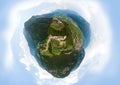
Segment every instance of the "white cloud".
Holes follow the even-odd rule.
[[[63,79],[58,79],[53,77],[48,73],[44,70],[40,68],[33,56],[31,55],[26,41],[23,34],[21,36],[20,48],[24,51],[24,54],[20,61],[21,63],[25,64],[27,70],[30,72],[33,67],[37,70],[34,73],[37,80],[37,83],[40,85],[64,85],[70,85],[79,81],[87,71],[93,72],[94,73],[101,72],[104,67],[109,59],[110,43],[111,39],[110,26],[108,22],[109,22],[106,15],[102,9],[101,8],[98,2],[94,0],[91,1],[87,0],[80,0],[74,1],[64,0],[64,2],[62,2],[59,0],[59,2],[56,0],[52,0],[54,1],[47,1],[50,3],[54,2],[57,4],[63,4],[61,5],[57,5],[56,7],[48,7],[43,10],[38,10],[41,12],[39,12],[40,14],[57,9],[63,8],[67,8],[73,10],[77,12],[81,15],[90,23],[91,27],[92,36],[91,37],[91,41],[89,45],[86,49],[86,53],[85,57],[83,61],[77,70],[73,71],[69,76]],[[19,22],[20,21],[16,18],[19,16],[20,16],[19,11],[24,10],[26,10],[36,6],[40,7],[41,3],[46,1],[40,1],[40,0],[36,2],[36,0],[34,2],[32,1],[27,1],[27,3],[23,2],[25,3],[20,4],[16,7],[15,8],[12,13],[14,13],[10,16],[15,16],[15,18],[14,19],[10,19],[12,26],[9,27],[12,28],[8,31],[10,35],[8,42],[9,46],[10,45],[10,41],[13,35],[15,29]],[[11,60],[12,63],[14,58],[13,57],[8,57],[12,59]],[[7,54],[6,61],[8,56]],[[16,25],[14,24],[15,22],[16,24]],[[9,47],[8,50],[10,50]],[[49,6],[49,4],[47,5]],[[10,55],[12,56],[12,54]],[[8,62],[7,60],[6,62]],[[32,17],[32,14],[31,15]],[[7,36],[8,38],[8,35]]]

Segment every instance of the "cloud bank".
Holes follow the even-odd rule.
[[[24,53],[21,53],[20,62],[26,66],[26,68],[25,69],[32,73],[35,76],[37,84],[40,85],[71,85],[80,81],[80,80],[84,75],[87,72],[91,72],[96,73],[101,72],[107,63],[108,59],[109,60],[111,37],[111,31],[109,21],[107,18],[107,15],[105,14],[98,1],[94,0],[70,0],[72,1],[66,0],[58,0],[54,0],[50,1],[46,0],[47,1],[40,0],[37,0],[33,1],[26,1],[18,5],[14,8],[10,17],[12,16],[16,17],[11,19],[10,18],[11,24],[10,29],[11,31],[8,30],[9,34],[10,32],[11,37],[7,36],[6,39],[9,38],[8,43],[8,52],[9,50],[11,54],[9,58],[11,59],[11,65],[14,61],[14,56],[12,56],[10,42],[13,36],[12,34],[14,33],[17,28],[17,26],[21,27],[21,29],[16,30],[19,31],[20,35],[19,51],[21,51]],[[72,10],[76,12],[86,19],[90,24],[91,28],[91,40],[88,47],[85,49],[86,53],[85,57],[78,69],[77,69],[74,71],[67,77],[63,79],[59,79],[55,78],[41,68],[39,66],[34,58],[30,53],[28,46],[27,41],[26,41],[22,31],[23,26],[19,26],[20,24],[20,22],[24,22],[31,17],[28,17],[33,15],[38,15],[50,12],[55,10],[58,9],[68,9]],[[25,15],[26,15],[24,19],[20,19],[24,13],[20,11],[28,11],[26,10],[30,10],[33,12],[30,12],[29,16],[27,16],[27,12]],[[6,62],[8,62],[8,55],[6,55]],[[34,8],[37,10],[32,10],[32,8]],[[18,16],[19,18],[19,19],[17,18]],[[9,64],[8,67],[10,64],[9,62]]]

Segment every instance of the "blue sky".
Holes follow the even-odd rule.
[[[106,66],[101,73],[96,74],[92,73],[92,74],[88,72],[89,73],[86,73],[84,77],[77,83],[73,85],[120,85],[120,74],[119,72],[120,68],[119,64],[120,65],[119,59],[120,55],[120,44],[119,46],[120,40],[120,8],[119,10],[120,6],[119,4],[120,2],[119,0],[99,0],[99,1],[102,5],[102,7],[105,11],[107,14],[109,18],[110,23],[112,27],[112,43],[111,56],[109,61]],[[6,42],[3,36],[3,33],[7,30],[8,22],[8,18],[10,11],[13,6],[14,5],[23,1],[24,0],[0,0],[0,59],[0,85],[27,85],[25,84],[32,85],[36,85],[36,81],[34,75],[29,72],[25,70],[25,66],[21,64],[21,63],[16,60],[14,65],[12,69],[8,70],[4,67],[5,54],[7,53],[6,50],[6,46],[7,48]]]

